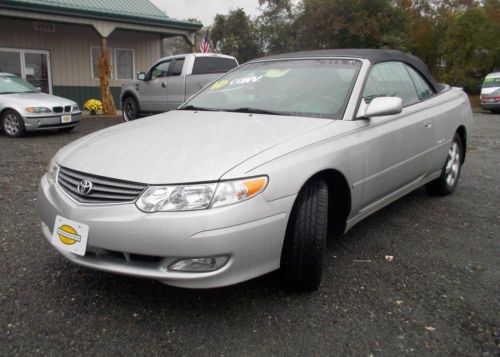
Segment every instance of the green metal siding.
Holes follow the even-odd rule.
[[[101,95],[99,87],[86,86],[53,86],[53,93],[54,95],[70,99],[76,101],[81,109],[84,103],[89,99],[96,99],[101,100]],[[121,109],[120,96],[121,87],[110,87],[113,97],[116,109]]]
[[[1,0],[0,6],[8,6],[25,10],[40,11],[48,11],[61,12],[71,16],[76,14],[121,19],[127,21],[145,21],[165,26],[169,26],[189,30],[199,30],[203,25],[184,21],[177,20],[169,17],[148,0],[111,0],[99,1],[77,0]]]

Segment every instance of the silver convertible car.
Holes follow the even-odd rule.
[[[426,185],[430,192],[441,195],[451,194],[457,186],[466,151],[467,136],[471,129],[472,114],[468,98],[462,90],[436,83],[421,60],[398,51],[378,50],[324,50],[288,54],[251,61],[228,73],[198,93],[175,111],[111,127],[82,138],[61,149],[52,160],[40,184],[38,202],[43,234],[55,249],[72,262],[87,267],[110,272],[155,279],[170,285],[192,288],[209,288],[235,284],[280,269],[286,282],[297,289],[315,289],[320,286],[327,233],[341,234],[369,215],[420,186]]]
[[[76,102],[71,100],[43,93],[21,78],[12,74],[6,73],[0,73],[0,127],[4,134],[10,137],[20,137],[24,135],[26,131],[30,131],[56,129],[63,131],[70,131],[80,123],[81,112]]]

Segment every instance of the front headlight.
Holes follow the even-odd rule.
[[[37,113],[35,114],[42,113],[49,113],[52,111],[49,108],[45,107],[28,107],[24,109],[30,113]]]
[[[150,186],[139,198],[136,202],[136,206],[144,212],[197,210],[213,207],[220,207],[246,200],[254,196],[263,191],[267,184],[267,177],[259,177],[257,178],[229,181],[224,181],[217,183],[211,183],[183,185]]]
[[[76,104],[75,103],[72,107],[72,111],[79,111],[79,106]]]
[[[49,163],[47,167],[47,174],[48,180],[50,183],[54,183],[56,179],[59,167],[55,159],[55,157],[53,157]]]

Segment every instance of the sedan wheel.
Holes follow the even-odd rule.
[[[298,195],[290,216],[285,238],[281,259],[281,269],[286,282],[290,287],[303,290],[315,290],[320,286],[323,267],[323,260],[327,233],[328,213],[328,185],[322,180],[318,179],[314,179],[301,189]]]
[[[442,170],[441,176],[435,180],[426,185],[427,188],[431,193],[439,195],[447,195],[453,192],[458,184],[458,182],[461,170],[463,150],[462,142],[459,135],[456,133],[449,149],[446,161]]]
[[[20,137],[24,135],[25,131],[24,124],[22,119],[18,113],[12,110],[6,110],[2,117],[1,122],[1,126],[6,135],[10,137]]]

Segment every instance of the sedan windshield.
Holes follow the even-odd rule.
[[[9,75],[7,76],[0,76],[0,94],[23,93],[32,93],[37,91],[33,86],[22,79],[16,76]]]
[[[245,64],[216,81],[190,100],[180,109],[187,110],[200,110],[223,111],[280,115],[288,115],[307,116],[327,118],[342,118],[348,99],[361,65],[361,61],[346,59],[302,59],[300,60],[281,60],[258,62]]]

